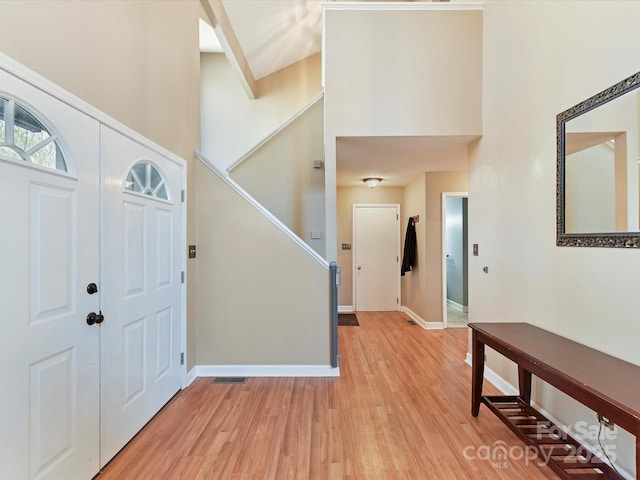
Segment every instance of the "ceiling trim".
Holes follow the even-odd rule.
[[[250,99],[255,99],[257,96],[257,91],[256,82],[250,69],[249,65],[223,6],[221,0],[201,0],[201,3],[211,23],[232,68],[238,77],[245,91]]]
[[[485,0],[456,0],[449,2],[434,1],[426,2],[345,2],[323,3],[323,10],[352,10],[371,11],[382,10],[387,11],[394,10],[403,11],[410,10],[414,11],[419,10],[464,10],[468,11],[477,10],[483,10],[485,5]]]

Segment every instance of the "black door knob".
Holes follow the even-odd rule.
[[[87,316],[87,317],[86,321],[88,325],[100,324],[104,321],[104,317],[101,311],[97,314],[94,312],[90,312]]]
[[[94,283],[90,283],[87,287],[87,293],[90,294],[94,294],[98,292],[98,289],[96,284]]]

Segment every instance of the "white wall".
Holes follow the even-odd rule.
[[[633,363],[640,365],[637,280],[640,269],[640,252],[626,249],[570,248],[555,246],[556,135],[555,115],[639,70],[637,37],[640,2],[615,1],[601,2],[579,1],[518,1],[488,0],[484,12],[483,84],[484,136],[471,152],[469,187],[470,243],[479,243],[479,257],[470,256],[470,321],[521,321],[531,323]],[[572,424],[581,419],[594,423],[595,415],[546,385],[536,383],[533,396],[564,423]],[[621,465],[630,471],[636,470],[632,438],[620,432],[616,454]],[[488,356],[489,366],[517,384],[516,368],[491,352]],[[488,275],[480,269],[489,266]]]

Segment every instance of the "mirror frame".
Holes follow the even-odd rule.
[[[565,228],[565,134],[566,122],[590,111],[640,87],[640,72],[633,75],[566,110],[557,115],[556,119],[557,141],[557,174],[556,197],[556,225],[557,229],[556,246],[592,247],[640,248],[640,232],[573,233],[566,233]]]

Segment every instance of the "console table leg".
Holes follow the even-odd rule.
[[[636,479],[640,477],[640,425],[636,425],[635,439],[636,451]]]
[[[531,396],[532,374],[528,371],[518,365],[519,387],[520,397],[525,403],[530,404]]]
[[[478,339],[475,329],[472,333],[472,403],[471,412],[474,417],[478,417],[481,401],[484,371],[484,362],[485,344]]]

